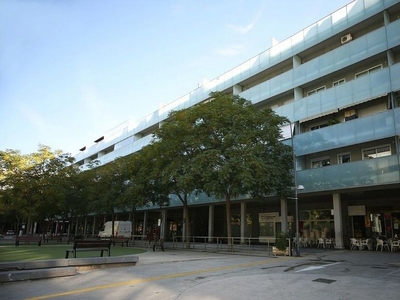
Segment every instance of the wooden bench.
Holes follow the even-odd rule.
[[[44,237],[44,241],[47,243],[49,243],[49,240],[56,240],[58,244],[59,243],[62,243],[62,236],[60,235],[47,235]]]
[[[123,247],[125,243],[128,248],[129,239],[131,238],[127,237],[115,237],[111,238],[111,240],[113,244],[114,247],[116,243],[121,243],[122,248]]]
[[[38,243],[38,246],[41,246],[42,238],[39,236],[17,236],[16,239],[15,246],[19,246],[20,244],[20,242],[24,242],[26,244],[34,243]]]
[[[78,252],[91,251],[100,251],[101,253],[100,257],[103,257],[103,252],[106,251],[108,252],[108,256],[110,256],[110,254],[111,240],[76,240],[75,239],[74,244],[72,249],[67,249],[66,252],[66,257],[64,258],[68,258],[70,252],[74,253],[74,258],[76,258],[76,253]]]

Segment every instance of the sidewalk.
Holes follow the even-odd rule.
[[[184,249],[181,247],[173,247],[172,243],[165,243],[165,252],[158,249],[154,252],[149,247],[147,252],[141,254],[116,257],[96,257],[76,259],[67,259],[32,261],[27,261],[4,263],[0,263],[0,282],[6,282],[69,276],[73,276],[78,274],[77,270],[88,269],[92,269],[98,267],[117,267],[131,265],[160,264],[170,262],[191,261],[209,259],[228,255],[274,257],[265,247],[256,247],[251,250],[239,251],[232,252],[224,251],[216,251],[216,249],[208,248],[212,251],[204,251],[204,245],[194,245],[194,248]],[[400,252],[356,250],[340,250],[313,248],[300,248],[300,257],[288,257],[294,260],[301,260],[330,261],[335,262],[347,260],[359,265],[364,265],[373,267],[386,266],[400,267]]]

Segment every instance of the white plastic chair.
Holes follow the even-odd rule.
[[[350,238],[350,241],[351,245],[350,249],[353,250],[357,248],[360,250],[362,249],[360,242],[360,241],[355,238]]]
[[[320,248],[320,246],[323,248],[325,248],[325,242],[323,238],[318,238],[318,241],[317,248]]]
[[[391,249],[392,253],[394,251],[398,251],[400,248],[399,240],[392,240],[391,245]]]
[[[328,248],[334,248],[334,239],[326,239],[325,242],[325,246]]]
[[[372,240],[370,239],[362,239],[360,243],[361,248],[362,250],[365,246],[368,250],[370,250],[372,249]]]
[[[377,241],[376,251],[378,251],[378,248],[381,247],[381,253],[386,246],[386,248],[389,252],[390,251],[389,246],[387,242],[388,241],[385,241],[381,239],[376,238],[378,239],[376,239]]]

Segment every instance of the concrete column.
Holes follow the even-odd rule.
[[[394,55],[392,51],[393,50],[388,49],[390,50],[387,50],[387,55],[388,65],[391,66],[394,64]]]
[[[58,233],[58,227],[59,221],[57,220],[56,222],[55,235],[59,234]],[[52,232],[52,228],[51,227],[50,232]]]
[[[303,89],[299,87],[295,87],[294,90],[294,99],[295,101],[303,98]]]
[[[211,242],[214,234],[214,209],[215,211],[214,205],[209,205],[209,210],[208,227],[208,241]]]
[[[147,235],[148,215],[148,211],[146,211],[144,212],[143,223],[143,228],[142,235],[145,236]]]
[[[247,206],[245,202],[242,202],[241,205],[241,216],[240,220],[241,220],[240,224],[241,240],[241,244],[242,244],[246,243],[245,238],[247,236],[246,227],[247,227],[246,224]]]
[[[333,194],[333,207],[334,219],[335,239],[335,248],[338,249],[344,249],[343,236],[343,223],[342,208],[341,195],[339,194]]]
[[[166,209],[162,209],[161,213],[161,217],[160,232],[160,238],[161,238],[165,239],[165,235],[167,223],[167,213]]]
[[[85,238],[87,231],[87,217],[86,215],[84,222],[84,230],[83,235]]]
[[[295,55],[294,57],[293,55],[293,68],[295,68],[301,65],[302,61],[301,63],[301,58],[299,56]]]
[[[75,237],[77,235],[78,231],[79,218],[77,218],[76,220],[75,233]]]
[[[143,134],[139,133],[135,134],[134,135],[134,141],[136,141],[142,138],[143,136]]]
[[[186,233],[187,229],[186,224],[186,218],[187,218],[184,208],[183,210],[182,231],[182,241],[188,242],[190,241],[186,241],[186,235],[187,237]]]
[[[288,221],[288,214],[287,203],[287,199],[285,198],[281,198],[280,205],[281,203],[281,232],[287,232],[288,230],[288,225],[287,227]]]
[[[131,231],[132,229],[131,234],[132,235],[134,235],[135,234],[136,224],[135,212],[130,212],[129,215],[129,221],[131,221],[132,226]]]
[[[242,86],[238,85],[235,85],[231,88],[233,88],[233,94],[236,95],[240,94],[241,93],[243,89],[242,90]]]
[[[94,237],[95,235],[96,219],[96,216],[94,216],[93,219],[92,236]]]
[[[384,18],[384,22],[385,26],[389,25],[390,21],[390,16],[388,12],[386,11],[388,10],[384,10],[383,13]]]

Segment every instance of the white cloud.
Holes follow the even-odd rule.
[[[247,25],[243,26],[234,24],[228,24],[227,27],[241,34],[245,34],[249,32],[256,24],[262,15],[265,9],[265,4],[264,7],[260,10],[258,12],[254,17],[252,21]]]

